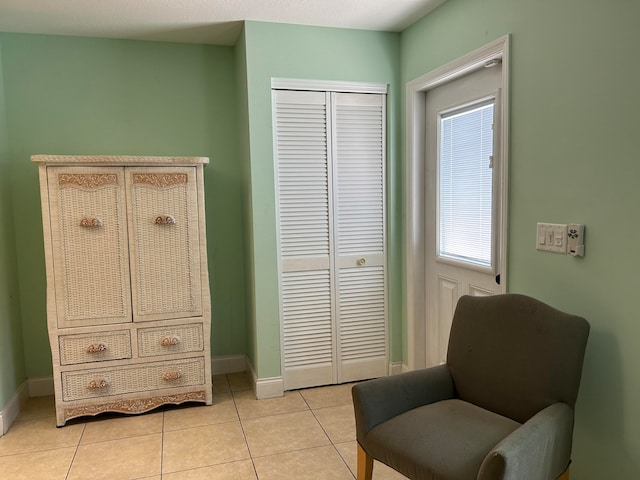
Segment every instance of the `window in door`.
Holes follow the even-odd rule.
[[[465,263],[467,267],[493,271],[494,267],[493,176],[493,131],[495,98],[491,98],[439,113],[438,147],[438,194],[437,251],[438,261],[452,261]]]

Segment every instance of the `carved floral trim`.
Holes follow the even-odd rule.
[[[109,403],[64,409],[64,421],[81,416],[95,415],[106,412],[114,412],[130,414],[134,414],[146,412],[164,404],[178,404],[191,401],[195,401],[206,402],[206,397],[204,389],[203,391],[192,392],[183,394],[178,394],[131,400],[125,400]]]
[[[187,174],[183,173],[163,173],[165,174],[157,173],[133,173],[133,183],[138,184],[149,185],[157,187],[164,187],[187,184],[188,180]]]
[[[64,173],[58,175],[58,182],[60,186],[65,186],[74,185],[89,188],[95,188],[107,185],[118,185],[118,178],[117,174],[68,174]]]

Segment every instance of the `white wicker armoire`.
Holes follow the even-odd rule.
[[[47,322],[52,353],[57,424],[62,427],[69,419],[106,412],[142,413],[162,405],[189,402],[212,403],[210,344],[211,314],[205,235],[203,168],[209,161],[205,157],[92,156],[33,155],[32,160],[39,164],[47,286]]]

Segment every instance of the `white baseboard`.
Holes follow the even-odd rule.
[[[27,383],[25,380],[20,386],[16,392],[5,406],[0,411],[0,437],[7,433],[12,424],[18,416],[22,407],[29,397]]]
[[[395,374],[403,373],[409,371],[409,369],[407,365],[401,362],[393,362],[389,364],[389,375],[397,375]]]
[[[49,377],[42,377],[30,378],[27,380],[28,390],[28,397],[38,397],[45,396],[54,395],[54,389],[53,376]]]
[[[212,375],[219,375],[232,373],[243,372],[247,370],[247,360],[245,355],[229,355],[223,356],[212,357]]]
[[[259,379],[256,381],[255,385],[256,399],[262,399],[280,397],[284,396],[284,382],[282,377],[270,377],[272,378]]]
[[[246,364],[251,377],[255,394],[257,399],[264,399],[284,396],[284,381],[282,377],[273,377],[261,379],[258,379],[254,368],[248,358]]]

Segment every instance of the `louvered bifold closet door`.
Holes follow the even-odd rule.
[[[334,109],[335,115],[333,141],[334,166],[335,224],[338,305],[337,309],[338,347],[338,379],[339,383],[387,375],[387,326],[385,266],[385,140],[384,132],[385,118],[385,96],[376,94],[355,94],[337,93],[334,97]]]
[[[281,91],[274,91],[276,153],[279,212],[279,240],[281,264],[281,307],[284,380],[286,390],[324,384],[335,383],[335,357],[332,303],[332,278],[330,266],[331,238],[330,211],[331,192],[329,183],[330,165],[328,157],[327,94],[319,92]]]

